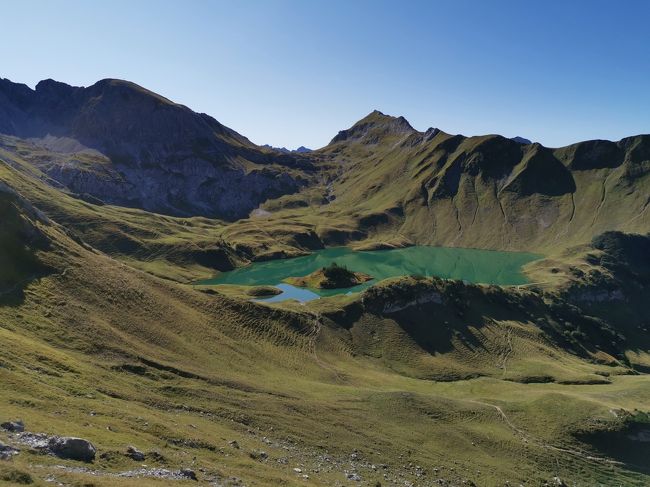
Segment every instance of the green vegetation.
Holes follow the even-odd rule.
[[[204,218],[180,218],[104,204],[90,197],[58,190],[43,164],[63,164],[81,156],[57,153],[13,137],[0,137],[0,422],[22,418],[28,432],[82,437],[96,445],[97,457],[89,464],[53,457],[23,443],[19,434],[0,430],[0,442],[21,450],[0,463],[0,484],[130,486],[189,484],[191,480],[152,477],[155,472],[192,468],[202,485],[350,485],[359,475],[363,485],[435,485],[440,478],[452,485],[543,485],[558,477],[570,485],[647,485],[650,348],[648,241],[648,219],[644,190],[648,184],[646,139],[638,136],[607,147],[617,156],[606,164],[583,144],[555,150],[512,143],[498,136],[464,138],[435,131],[417,133],[404,121],[375,112],[310,157],[318,176],[300,192],[267,201],[256,215],[230,223]],[[545,252],[546,258],[525,265],[529,284],[504,287],[417,276],[386,279],[358,294],[334,296],[306,303],[259,304],[250,298],[277,292],[274,288],[227,283],[214,288],[186,284],[253,262],[289,256],[349,243],[362,250],[429,244]],[[304,281],[307,285],[340,284],[365,277],[340,265],[322,266]],[[101,175],[110,169],[107,159],[87,152],[75,165]],[[130,444],[144,453],[144,462],[127,456]],[[557,187],[540,181],[546,167]]]
[[[338,283],[342,284],[353,285],[351,281],[356,281],[357,276],[355,272],[348,270],[346,266],[339,266],[335,261],[329,265],[321,269],[323,276],[334,285]]]
[[[346,481],[346,471],[358,473],[367,483],[402,478],[416,483],[424,470],[428,479],[442,477],[456,483],[469,479],[480,485],[502,485],[503,481],[539,483],[556,475],[589,483],[614,481],[628,485],[644,485],[644,473],[602,460],[578,434],[617,427],[610,410],[646,411],[650,390],[646,376],[633,375],[613,354],[609,365],[585,359],[603,343],[587,341],[572,353],[553,330],[575,320],[579,326],[598,326],[559,304],[549,310],[535,293],[428,279],[397,279],[374,287],[360,297],[322,300],[311,306],[271,307],[202,292],[137,271],[81,246],[51,224],[41,227],[50,247],[36,254],[53,272],[25,286],[25,300],[15,307],[0,306],[2,353],[0,408],[8,418],[24,418],[28,431],[73,435],[89,439],[99,450],[91,474],[75,469],[77,462],[22,451],[11,463],[38,482],[49,476],[68,483],[104,485],[158,485],[156,479],[131,479],[112,476],[139,467],[123,453],[131,443],[145,452],[147,466],[175,469],[191,466],[202,481],[238,477],[247,484],[328,485]],[[14,442],[8,435],[0,434],[0,442]],[[370,465],[387,465],[374,471]]]
[[[17,485],[30,485],[34,484],[33,478],[27,473],[17,469],[0,465],[0,482]]]
[[[247,294],[251,296],[258,297],[272,296],[276,295],[281,294],[280,290],[272,286],[256,286],[247,290]]]
[[[336,289],[353,287],[373,279],[373,277],[363,273],[350,271],[344,266],[337,265],[335,261],[330,264],[304,277],[290,277],[283,280],[290,284],[301,287],[308,287],[318,289]]]

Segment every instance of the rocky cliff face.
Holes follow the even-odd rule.
[[[64,165],[57,166],[49,161],[41,161],[48,175],[77,193],[87,193],[108,203],[139,207],[152,211],[178,215],[200,215],[233,219],[245,216],[263,201],[296,191],[308,181],[312,170],[310,161],[299,154],[283,154],[258,148],[244,137],[205,114],[200,114],[129,82],[106,79],[86,88],[74,87],[51,80],[40,81],[35,90],[6,80],[0,80],[0,133],[33,139],[54,151],[67,152],[71,155]],[[89,151],[106,159],[100,172],[97,165],[85,166],[78,161],[80,151],[86,158]]]

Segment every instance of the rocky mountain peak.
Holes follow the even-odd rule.
[[[520,136],[515,136],[510,139],[521,144],[527,145],[532,143],[531,140],[528,139]]]
[[[385,114],[377,110],[375,110],[354,124],[351,128],[339,132],[332,140],[329,145],[350,140],[357,140],[365,144],[372,144],[377,143],[383,138],[389,136],[402,135],[406,135],[417,132],[403,116],[396,117]]]
[[[108,203],[138,207],[151,211],[176,215],[200,215],[230,219],[242,217],[267,199],[296,191],[308,178],[299,171],[312,169],[303,154],[266,153],[247,139],[206,114],[198,113],[129,81],[108,78],[87,87],[76,87],[50,79],[39,82],[34,90],[7,80],[0,82],[0,133],[25,138],[47,140],[50,147],[62,146],[83,147],[97,152],[109,162],[102,166],[48,165],[44,168],[49,176],[76,193],[90,195]],[[294,168],[301,166],[297,174],[282,170],[288,166]]]
[[[74,87],[65,83],[61,82],[48,78],[49,79],[42,80],[36,85],[35,90],[38,93],[45,93],[68,92],[74,90]]]

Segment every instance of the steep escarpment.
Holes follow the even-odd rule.
[[[559,294],[572,301],[586,314],[599,317],[611,323],[624,333],[627,338],[628,358],[639,370],[650,371],[650,357],[645,353],[650,347],[650,311],[647,304],[650,299],[650,234],[644,235],[626,234],[619,232],[607,232],[594,238],[581,257],[586,264],[585,271],[574,272],[567,281],[565,285],[560,287]]]
[[[294,192],[307,182],[312,168],[309,160],[299,153],[285,154],[260,148],[206,114],[199,114],[130,82],[106,78],[87,88],[71,86],[51,80],[41,81],[34,90],[7,80],[0,80],[0,133],[31,139],[52,151],[68,154],[67,160],[59,165],[41,161],[47,174],[76,193],[89,194],[105,202],[176,215],[193,215],[216,216],[230,219],[243,217],[265,200]],[[100,172],[77,160],[89,156],[89,152],[99,161],[96,165],[105,168]]]

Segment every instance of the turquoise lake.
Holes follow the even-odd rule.
[[[371,251],[357,251],[344,247],[331,248],[313,252],[308,256],[253,263],[245,267],[221,274],[214,278],[197,283],[203,285],[225,284],[242,285],[271,285],[283,290],[281,294],[259,301],[274,302],[293,299],[303,302],[321,297],[360,291],[385,278],[408,275],[435,276],[477,283],[504,285],[518,285],[528,283],[522,271],[522,266],[542,256],[533,253],[495,251],[471,249],[419,246],[399,249]],[[342,265],[353,271],[370,274],[374,279],[358,286],[341,289],[312,289],[300,288],[281,282],[288,277],[304,276],[333,262]]]

